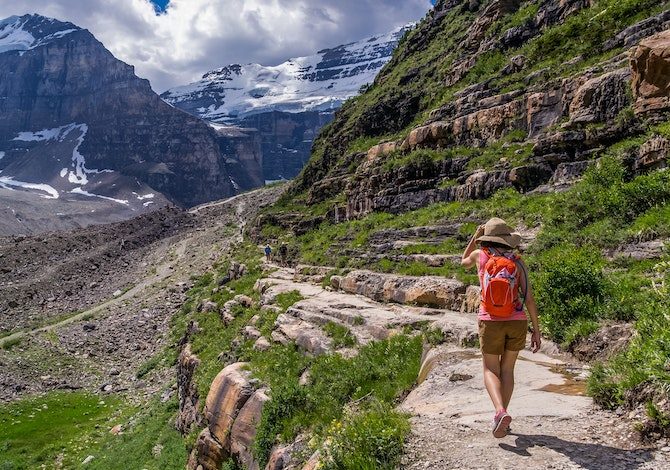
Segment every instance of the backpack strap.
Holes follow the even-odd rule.
[[[524,266],[519,257],[515,256],[514,259],[515,264],[520,268],[522,273],[524,277],[524,281],[525,291],[523,288],[522,291],[523,297],[521,303],[522,301],[522,305],[524,305],[527,297],[528,289],[528,277],[527,272]]]

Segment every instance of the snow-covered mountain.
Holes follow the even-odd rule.
[[[63,37],[71,33],[81,30],[78,26],[68,22],[64,22],[38,15],[26,15],[22,16],[11,16],[5,19],[0,20],[0,53],[16,50],[21,51],[31,50],[37,47],[45,45],[55,40]]]
[[[276,111],[295,113],[310,111],[333,111],[347,99],[358,94],[362,86],[371,83],[379,71],[388,60],[401,37],[412,25],[407,25],[385,34],[324,50],[310,56],[291,59],[276,66],[265,66],[257,64],[229,65],[206,73],[200,81],[168,90],[160,96],[169,103],[201,118],[217,122],[233,122],[254,114]]]

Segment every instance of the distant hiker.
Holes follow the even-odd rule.
[[[477,266],[482,296],[478,317],[480,345],[483,357],[484,383],[495,409],[493,424],[493,434],[497,439],[507,435],[512,418],[507,412],[514,388],[514,367],[520,350],[525,348],[528,322],[524,309],[524,303],[532,323],[531,347],[534,354],[539,350],[541,342],[537,310],[528,279],[526,266],[519,256],[513,253],[520,241],[520,236],[501,219],[492,217],[485,225],[480,225],[464,251],[461,264],[465,267]],[[476,249],[478,243],[480,248]]]
[[[271,257],[272,250],[269,244],[267,244],[264,249],[265,257],[266,257],[266,261],[270,261]]]
[[[282,243],[279,248],[278,251],[281,266],[285,266],[287,261],[288,252],[288,248],[286,244]]]

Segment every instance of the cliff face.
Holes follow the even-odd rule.
[[[441,1],[407,37],[366,93],[347,103],[317,139],[311,160],[292,188],[295,193],[307,191],[311,204],[345,193],[347,203],[339,212],[353,218],[371,211],[403,212],[437,202],[485,198],[502,188],[513,187],[522,192],[559,190],[578,178],[599,154],[621,140],[646,134],[649,123],[668,119],[667,32],[653,36],[670,28],[669,3],[638,0],[624,2],[579,0],[506,1],[448,1]],[[649,150],[660,146],[657,137],[642,147],[631,149],[625,160],[634,173],[664,165],[667,152]]]
[[[89,32],[73,25],[34,15],[6,19],[0,25],[4,38],[0,42],[0,167],[3,177],[29,184],[46,184],[55,191],[54,195],[63,197],[73,191],[129,201],[133,191],[158,191],[175,203],[187,206],[232,195],[234,190],[215,131],[200,120],[166,104],[151,90],[149,82],[135,76],[133,67],[118,60]],[[26,167],[25,157],[29,153],[42,162],[40,172],[31,174]],[[63,148],[62,141],[79,140],[74,148]],[[13,40],[28,37],[33,40]]]
[[[249,129],[254,129],[260,140],[263,159],[262,171],[264,178],[268,181],[293,178],[300,172],[308,160],[314,139],[323,126],[332,120],[333,114],[325,112],[309,111],[298,113],[291,113],[274,111],[267,113],[262,113],[249,116],[239,121],[239,125]]]

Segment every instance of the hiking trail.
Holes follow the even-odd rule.
[[[399,405],[399,409],[411,414],[411,430],[400,469],[515,469],[519,468],[576,469],[651,469],[670,468],[670,448],[650,449],[637,442],[636,434],[626,417],[599,409],[585,393],[587,368],[550,352],[551,344],[542,348],[543,352],[522,351],[516,366],[516,387],[508,412],[513,416],[512,431],[506,438],[496,439],[491,435],[492,406],[483,384],[480,350],[446,342],[429,351],[424,358],[420,382]],[[427,320],[447,331],[458,343],[476,332],[476,315],[457,312],[377,302],[366,297],[328,289],[308,281],[301,281],[295,270],[270,264],[274,271],[260,282],[263,297],[297,289],[304,298],[277,319],[277,331],[314,353],[329,349],[328,340],[319,327],[329,321],[346,325],[361,343],[383,337],[389,326],[421,324]]]

